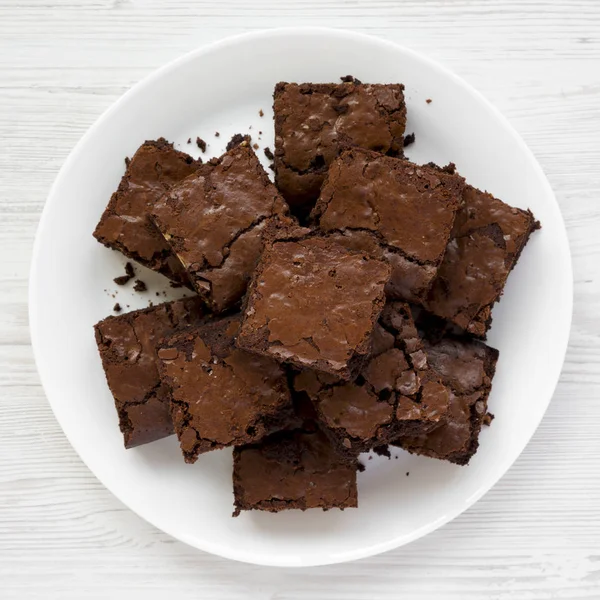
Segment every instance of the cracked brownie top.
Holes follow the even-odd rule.
[[[272,241],[266,247],[249,290],[244,320],[238,338],[238,345],[243,348],[303,367],[308,367],[349,379],[371,350],[371,334],[384,304],[384,287],[390,277],[390,267],[384,262],[370,257],[363,253],[348,250],[328,237],[297,227],[298,237]]]
[[[300,216],[306,216],[316,201],[328,167],[341,151],[356,146],[394,155],[402,154],[406,115],[403,90],[404,86],[400,84],[361,84],[354,81],[349,81],[339,84],[277,83],[274,94],[275,138],[275,162],[276,184],[292,208],[292,212]]]
[[[257,509],[275,512],[286,509],[305,509],[319,507],[323,509],[357,507],[357,463],[349,462],[322,431],[316,429],[312,431],[295,430],[277,433],[267,438],[261,443],[236,447],[233,454],[234,461],[233,478],[234,485],[235,517],[243,510]]]
[[[174,333],[178,328],[200,323],[204,318],[201,303],[196,297],[161,304],[150,308],[106,318],[95,325],[95,336],[109,387],[114,397],[119,419],[120,428],[127,448],[157,440],[174,432],[169,410],[169,391],[167,386],[160,381],[157,363],[156,348],[161,339]]]
[[[287,214],[287,206],[268,177],[252,149],[243,144],[233,148],[218,159],[213,159],[173,188],[153,208],[152,217],[157,226],[185,267],[196,290],[214,312],[222,312],[237,304],[245,293],[249,277],[262,251],[262,232],[271,219]]]
[[[293,407],[286,376],[281,366],[269,358],[247,353],[235,347],[235,338],[239,329],[240,317],[235,315],[180,332],[164,342],[158,351],[160,370],[163,380],[172,390],[171,404],[173,421],[186,462],[194,462],[201,453],[228,446],[255,442],[271,432],[290,425],[293,420]]]
[[[385,292],[392,298],[422,303],[425,299],[445,252],[457,211],[461,205],[465,182],[462,177],[426,166],[419,166],[405,160],[390,157],[366,150],[356,148],[342,154],[331,166],[317,203],[311,215],[322,231],[336,234],[347,247],[363,250],[379,258],[386,258],[392,266],[392,276]]]
[[[191,156],[174,149],[172,145],[163,138],[153,141],[145,141],[130,160],[126,160],[127,168],[117,190],[112,196],[94,232],[96,239],[105,245],[119,251],[147,267],[161,273],[176,282],[188,285],[186,273],[179,261],[172,253],[169,246],[148,217],[149,210],[170,187],[195,171],[202,164],[201,160],[194,160]]]
[[[408,305],[400,302],[391,302],[386,305],[374,332],[372,355],[354,382],[346,382],[307,369],[299,373],[293,379],[294,392],[306,394],[314,404],[320,418],[337,441],[340,449],[357,454],[388,443],[403,435],[422,435],[443,423],[448,409],[449,396],[447,388],[441,383],[437,374],[431,370]]]

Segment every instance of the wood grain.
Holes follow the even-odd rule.
[[[596,0],[329,0],[204,0],[193,2],[186,0],[0,0],[0,443],[0,599],[201,598],[236,600],[373,599],[377,598],[494,599],[600,598],[600,276],[600,3]],[[39,385],[30,345],[27,318],[27,277],[35,229],[51,183],[72,147],[99,115],[130,86],[158,66],[191,49],[227,35],[255,29],[289,25],[322,25],[360,30],[403,43],[447,65],[476,86],[506,114],[536,154],[554,187],[567,225],[574,263],[575,303],[572,334],[564,370],[552,404],[532,442],[502,481],[469,511],[437,532],[404,548],[352,564],[300,571],[276,570],[231,563],[183,546],[139,519],[107,492],[75,455],[56,422]]]

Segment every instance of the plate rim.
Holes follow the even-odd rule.
[[[553,397],[563,370],[572,326],[574,291],[572,257],[565,222],[553,189],[536,157],[506,116],[480,92],[467,81],[439,62],[421,53],[389,39],[348,29],[306,26],[262,29],[229,36],[198,47],[158,67],[133,85],[106,109],[85,132],[70,152],[57,174],[47,196],[35,234],[29,273],[28,313],[31,344],[35,363],[46,398],[61,429],[80,459],[103,486],[130,510],[161,531],[197,549],[229,559],[251,564],[278,567],[307,567],[342,563],[372,556],[397,548],[424,536],[453,520],[476,503],[502,479],[532,439]],[[216,52],[223,48],[265,37],[279,37],[288,35],[327,35],[350,41],[359,40],[402,52],[452,80],[471,94],[490,111],[527,157],[548,198],[554,202],[567,257],[568,304],[565,308],[566,316],[560,341],[563,348],[560,367],[553,376],[552,390],[529,436],[510,453],[498,470],[499,475],[490,485],[481,487],[456,511],[452,511],[423,527],[409,534],[346,553],[341,552],[314,560],[295,560],[291,557],[274,557],[212,544],[203,545],[180,532],[176,533],[156,523],[154,517],[143,510],[134,509],[117,494],[90,466],[63,426],[49,394],[49,376],[44,367],[37,340],[40,335],[38,321],[38,268],[42,234],[53,205],[59,201],[58,191],[72,163],[87,141],[128,98],[178,66]]]

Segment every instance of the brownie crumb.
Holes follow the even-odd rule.
[[[404,137],[404,141],[403,143],[404,147],[406,147],[414,143],[415,141],[415,134],[413,133],[409,134],[408,134]]]
[[[127,262],[125,265],[125,273],[131,278],[133,278],[135,274],[135,271],[133,266],[131,262]]]
[[[264,112],[261,108],[259,111],[259,116],[262,117],[264,116]]]
[[[268,168],[274,171],[275,169],[274,164],[270,164]]]
[[[270,148],[265,146],[264,153],[267,158],[268,159],[272,161],[274,160],[274,155]]]
[[[370,454],[368,457],[368,460],[372,460],[373,458],[372,454],[371,456]]]
[[[252,147],[253,147],[254,150],[258,150],[259,149],[259,145],[256,143],[254,143]]]
[[[113,280],[116,284],[120,286],[124,285],[128,283],[132,277],[132,275],[127,274],[125,275],[116,277]]]
[[[191,136],[189,139],[188,137],[187,144],[191,144],[192,140],[191,141]]]
[[[386,445],[380,445],[382,446],[377,446],[373,448],[373,450],[377,455],[386,457],[391,460],[391,453],[388,446]]]
[[[238,133],[238,134],[233,135],[231,139],[226,146],[226,150],[229,151],[245,142],[250,144],[251,138],[249,135],[243,135]]]
[[[175,289],[183,287],[183,284],[178,282],[171,281],[170,283],[170,287]]]
[[[406,472],[406,476],[409,476],[409,472]]]
[[[359,461],[357,463],[357,470],[360,472],[364,472],[366,468],[364,464]]]
[[[433,101],[431,100],[433,99],[429,98],[427,100],[426,98],[426,103],[429,104]]]
[[[216,136],[214,137],[220,137],[220,132],[216,131],[214,135]]]
[[[196,143],[198,147],[203,153],[206,152],[207,145],[205,141],[202,138],[198,137],[196,139]]]
[[[113,311],[115,312],[120,312],[122,309],[119,303],[118,302],[114,304]]]
[[[492,421],[494,420],[495,416],[494,414],[488,412],[484,417],[483,420],[483,425],[490,426]]]
[[[135,281],[135,286],[134,284],[133,289],[137,292],[143,292],[147,290],[147,288],[146,283],[139,279]]]
[[[128,167],[129,167],[130,162],[130,158],[129,157],[125,157],[124,161],[127,168]]]
[[[259,131],[259,135],[262,135],[263,132],[261,131]]]
[[[155,294],[157,297],[160,296],[160,292],[157,291]]]
[[[357,85],[361,85],[363,83],[358,79],[356,78],[351,75],[345,75],[347,76],[340,77],[341,81],[345,83],[353,83]]]

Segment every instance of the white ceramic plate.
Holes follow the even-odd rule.
[[[37,234],[30,283],[30,325],[37,364],[48,399],[70,442],[95,475],[126,505],[160,529],[197,548],[237,560],[270,565],[301,566],[341,562],[379,553],[406,543],[436,529],[468,508],[496,483],[522,451],[545,413],[558,379],[567,344],[572,307],[572,280],[569,250],[564,225],[551,189],[535,158],[505,119],[478,93],[460,79],[428,59],[390,42],[348,32],[322,29],[270,30],[232,38],[190,53],[147,77],[115,103],[83,137],[64,165],[50,193]],[[250,132],[262,147],[273,146],[272,89],[279,80],[329,82],[349,73],[367,82],[402,82],[407,86],[408,130],[418,137],[408,154],[414,161],[454,162],[469,181],[514,205],[531,208],[544,227],[533,236],[508,283],[502,302],[496,308],[489,343],[501,350],[489,408],[497,417],[482,433],[480,450],[467,468],[395,451],[396,460],[373,458],[359,477],[359,508],[355,510],[270,513],[251,512],[232,519],[231,452],[221,451],[203,455],[194,466],[184,464],[174,437],[125,452],[112,399],[103,374],[92,331],[93,324],[111,313],[116,300],[132,309],[147,305],[157,291],[170,290],[161,277],[139,269],[151,290],[144,298],[121,288],[115,300],[113,278],[122,273],[123,258],[95,242],[91,233],[124,170],[123,156],[131,155],[144,140],[164,136],[186,151],[199,152],[185,141],[198,135],[209,142],[208,154],[220,154],[233,132]]]

